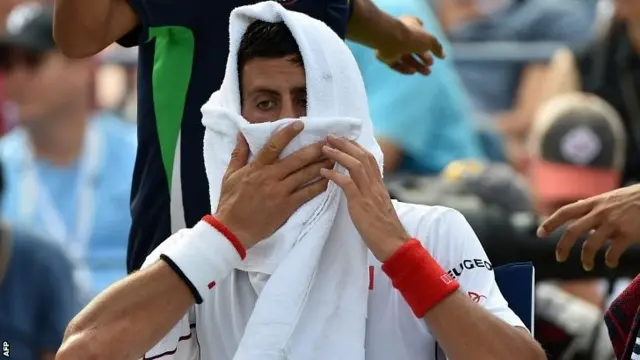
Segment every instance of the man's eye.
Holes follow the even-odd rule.
[[[307,106],[307,99],[305,98],[301,98],[303,99],[299,99],[298,102],[299,106],[306,108]]]
[[[256,106],[261,110],[269,110],[273,108],[274,106],[275,105],[273,101],[267,100],[262,101],[258,102]]]

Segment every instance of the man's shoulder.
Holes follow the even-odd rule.
[[[394,207],[399,218],[409,235],[423,241],[426,234],[457,227],[467,223],[463,215],[458,211],[452,208],[438,205],[427,205],[413,204],[394,201]]]

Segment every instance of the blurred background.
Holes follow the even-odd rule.
[[[579,267],[579,247],[567,264],[555,264],[554,252],[559,233],[549,240],[536,239],[535,230],[540,221],[564,204],[640,181],[640,0],[398,0],[391,14],[420,16],[428,30],[444,41],[447,60],[437,60],[429,77],[398,75],[376,61],[371,50],[349,43],[365,78],[375,128],[385,155],[385,171],[389,190],[395,198],[408,202],[445,205],[459,209],[473,226],[494,265],[518,261],[533,261],[537,271],[536,336],[553,359],[615,359],[601,318],[606,305],[640,270],[640,250],[632,247],[614,272],[600,264],[589,274]],[[68,60],[57,51],[47,23],[35,3],[18,0],[0,0],[0,23],[5,32],[0,35],[0,160],[3,170],[0,209],[6,230],[28,241],[0,239],[4,262],[21,262],[17,281],[11,266],[0,267],[0,329],[27,337],[32,330],[55,333],[53,322],[65,322],[79,307],[126,273],[125,260],[130,219],[129,209],[130,187],[136,148],[136,50],[113,46],[91,60]],[[30,308],[45,301],[48,315],[30,319]],[[42,282],[49,293],[26,286],[31,282]]]

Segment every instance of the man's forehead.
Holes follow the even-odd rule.
[[[278,58],[274,59],[262,58],[257,58],[251,60],[244,65],[242,78],[243,83],[254,89],[262,88],[263,89],[271,89],[284,88],[302,90],[306,90],[306,81],[304,69],[301,65],[286,58]]]

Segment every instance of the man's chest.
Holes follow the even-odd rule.
[[[390,359],[405,360],[444,360],[443,355],[438,356],[437,345],[423,321],[415,318],[401,296],[392,288],[389,280],[378,267],[370,267],[370,276],[368,310],[365,346],[367,360],[386,360]],[[203,303],[209,305],[196,307],[196,330],[202,358],[208,358],[209,354],[224,355],[221,360],[232,360],[257,300],[257,295],[245,273],[237,271],[222,283],[216,285],[216,291],[211,292],[211,297]]]

